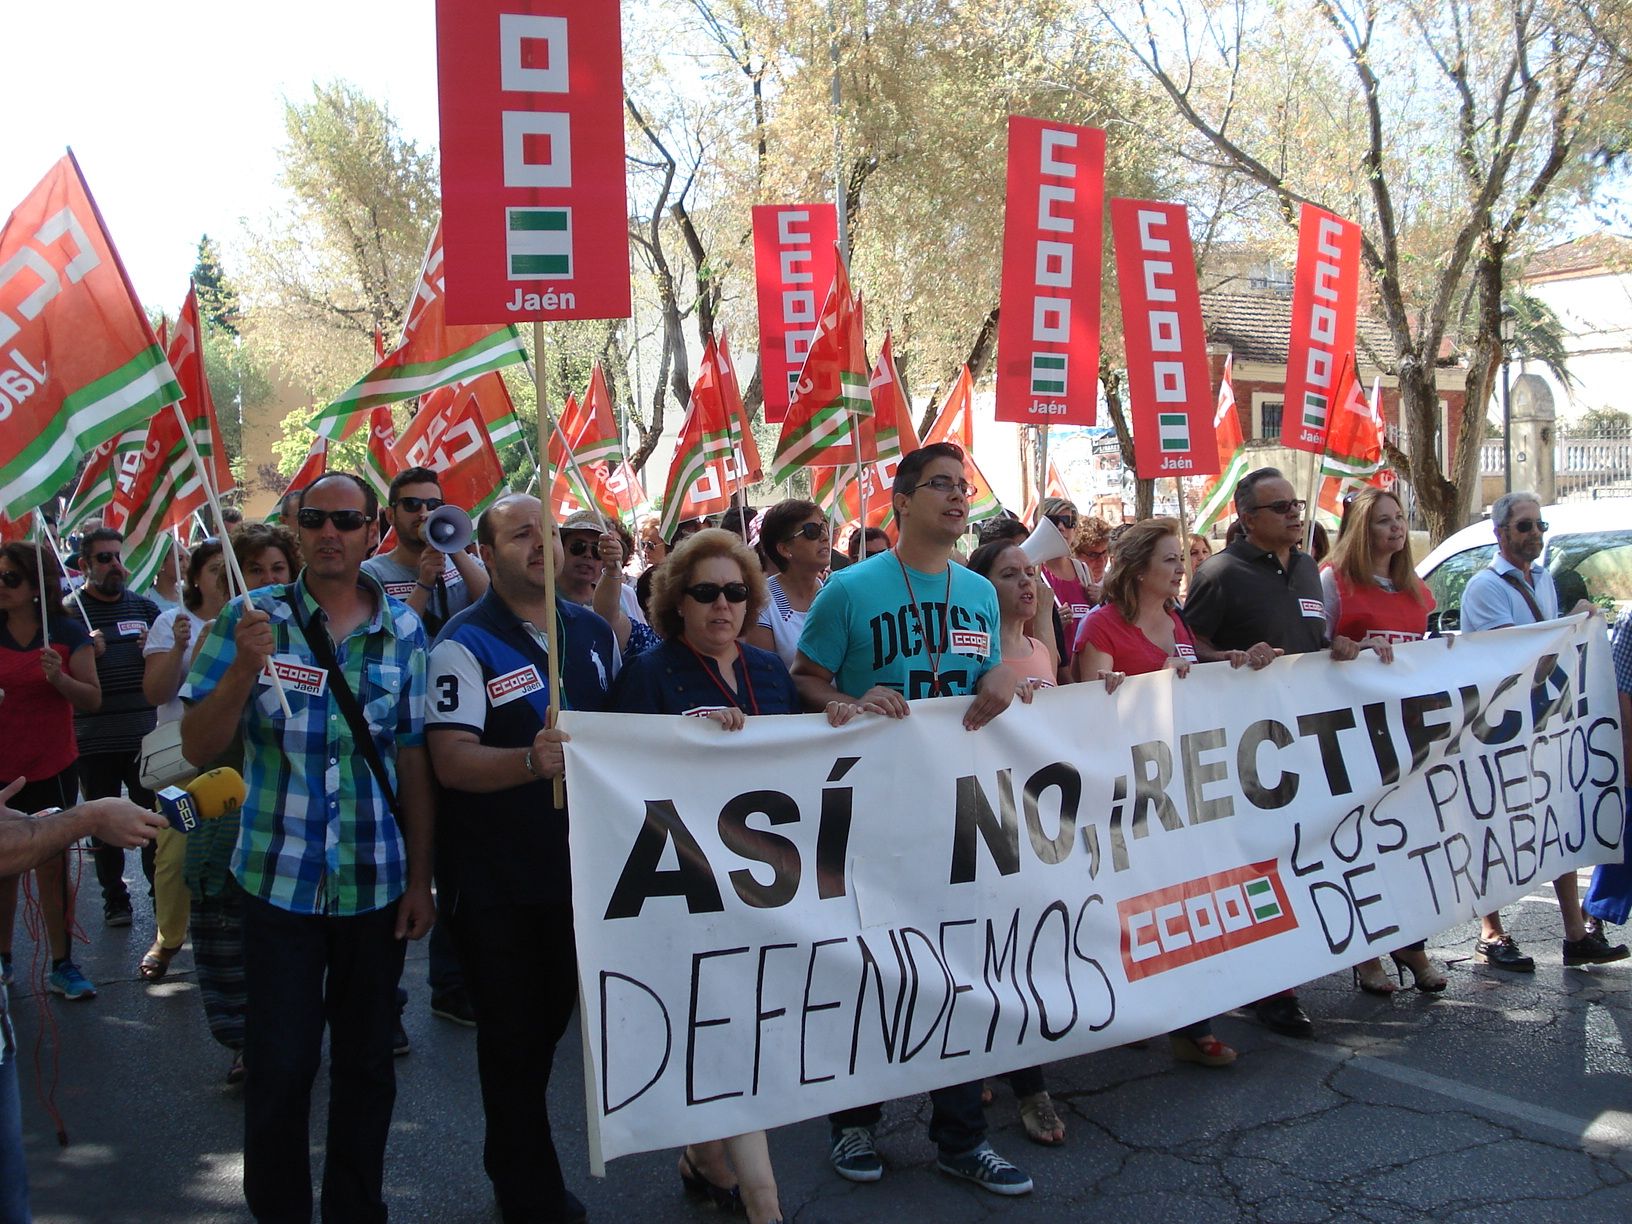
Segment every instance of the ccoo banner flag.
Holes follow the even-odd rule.
[[[631,292],[626,203],[620,10],[614,0],[437,0],[437,29],[443,211],[448,322],[458,324],[629,317]]]
[[[1007,182],[996,379],[996,420],[1023,423],[1089,425],[1096,419],[1101,295],[1101,245],[1105,139],[1103,130],[1009,116]]]
[[[760,205],[751,209],[760,341],[760,362],[765,421],[779,423],[787,413],[793,389],[817,331],[820,312],[836,272],[837,212],[832,204]]]
[[[1334,407],[1333,396],[1343,360],[1354,350],[1358,294],[1361,272],[1361,227],[1306,202],[1300,215],[1298,255],[1293,294],[1281,442],[1285,446],[1319,455],[1324,450]]]
[[[1216,474],[1221,466],[1213,433],[1210,374],[1199,292],[1185,205],[1115,198],[1109,205],[1123,320],[1138,478]]]
[[[704,719],[565,712],[566,766],[575,804],[596,816],[571,825],[572,882],[592,1133],[602,1159],[759,1129],[1145,1039],[1354,964],[1499,907],[1565,872],[1623,857],[1625,780],[1616,697],[1602,617],[1577,618],[1396,647],[1394,663],[1301,654],[1256,673],[1218,663],[1130,678],[1111,695],[1099,684],[1048,689],[972,734],[960,725],[969,698],[918,701],[904,720],[865,718],[834,730],[818,715],[752,718],[733,734]]]

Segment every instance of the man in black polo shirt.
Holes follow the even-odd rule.
[[[544,727],[549,700],[545,629],[552,612],[545,599],[545,566],[562,564],[560,533],[546,537],[539,500],[520,494],[504,497],[481,517],[476,536],[492,582],[487,595],[451,620],[433,647],[428,677],[427,725],[433,768],[444,790],[438,814],[438,873],[442,910],[452,926],[468,990],[477,1012],[478,1068],[486,1120],[484,1160],[504,1220],[566,1224],[584,1219],[584,1206],[565,1188],[545,1106],[555,1045],[566,1029],[577,995],[566,811],[553,805],[550,780],[563,773],[563,733]],[[589,609],[558,597],[554,611],[560,626],[561,708],[603,709],[618,659],[611,626]]]
[[[160,613],[153,600],[133,594],[127,587],[129,575],[122,561],[123,535],[113,528],[99,527],[85,534],[81,547],[81,562],[85,579],[79,602],[94,631],[99,630],[106,645],[95,661],[104,699],[96,714],[76,713],[75,729],[79,750],[79,779],[86,800],[120,796],[122,786],[136,805],[152,809],[154,794],[140,783],[139,757],[142,740],[156,726],[156,710],[143,693],[145,662],[142,652],[148,630]],[[126,928],[132,924],[130,894],[123,878],[125,851],[93,838],[95,868],[103,899],[106,925]],[[142,870],[151,887],[154,861],[154,846],[149,842],[141,851]]]
[[[1275,467],[1251,471],[1236,486],[1233,500],[1242,530],[1236,541],[1203,563],[1196,574],[1182,614],[1196,637],[1199,657],[1204,661],[1226,657],[1230,651],[1245,651],[1247,663],[1256,669],[1267,666],[1281,654],[1311,653],[1329,647],[1334,661],[1355,659],[1360,649],[1354,642],[1341,636],[1328,640],[1322,589],[1316,562],[1302,550],[1304,501],[1297,499],[1292,484]],[[1313,1024],[1300,1006],[1295,990],[1288,990],[1254,1003],[1256,1017],[1273,1031],[1297,1037],[1313,1037]]]

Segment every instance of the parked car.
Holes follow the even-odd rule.
[[[1568,611],[1580,598],[1588,598],[1602,606],[1611,624],[1632,604],[1632,498],[1557,504],[1543,508],[1542,517],[1548,524],[1542,561],[1553,575],[1561,609]],[[1435,596],[1436,608],[1429,627],[1446,633],[1459,631],[1462,594],[1471,576],[1488,565],[1497,552],[1494,532],[1488,517],[1452,535],[1420,561],[1417,571]]]

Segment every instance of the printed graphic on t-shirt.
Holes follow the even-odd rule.
[[[967,665],[983,661],[991,655],[992,628],[985,617],[955,603],[949,609],[943,600],[917,604],[902,603],[891,612],[878,614],[870,622],[873,673],[882,672],[904,658],[920,665],[909,669],[903,695],[910,700],[971,690],[978,670]],[[939,670],[930,668],[930,656],[939,656]]]

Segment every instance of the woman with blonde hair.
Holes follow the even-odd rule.
[[[1076,627],[1098,601],[1099,589],[1086,564],[1068,550],[1065,555],[1049,559],[1039,568],[1039,575],[1051,593],[1062,623],[1067,651],[1066,663],[1069,664],[1071,644],[1076,640]],[[1045,520],[1051,522],[1065,538],[1069,547],[1079,531],[1079,518],[1076,506],[1068,498],[1046,497],[1040,503],[1037,527]]]
[[[1346,525],[1320,574],[1329,629],[1375,650],[1385,662],[1392,661],[1394,643],[1423,639],[1435,599],[1415,573],[1406,519],[1400,501],[1387,490],[1367,486],[1351,499],[1345,514]],[[1409,969],[1416,989],[1429,994],[1445,990],[1446,980],[1430,964],[1423,940],[1391,953],[1402,983],[1405,970]],[[1368,993],[1388,996],[1400,988],[1384,974],[1379,958],[1371,958],[1354,967],[1354,984]]]

